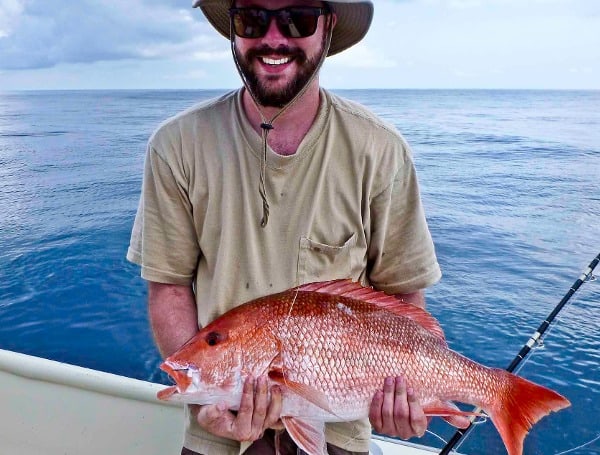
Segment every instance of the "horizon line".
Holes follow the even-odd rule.
[[[381,90],[416,91],[580,91],[584,92],[600,91],[600,88],[530,88],[526,87],[518,88],[488,87],[455,87],[451,88],[443,87],[379,87],[365,88],[363,87],[351,88],[321,87],[327,90],[336,91],[374,91]],[[162,91],[219,91],[224,92],[237,90],[243,87],[239,87],[206,88],[181,87],[175,88],[170,87],[158,88],[129,88],[125,87],[113,88],[27,88],[0,90],[0,94],[7,93],[23,92],[62,91]]]

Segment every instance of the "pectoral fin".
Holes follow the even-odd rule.
[[[287,378],[283,370],[279,369],[274,369],[268,372],[269,378],[282,387],[286,388],[320,408],[334,415],[335,415],[330,406],[328,397],[321,391],[311,386],[293,381]]]
[[[325,435],[324,434],[324,422],[320,421],[305,420],[292,417],[282,417],[282,421],[291,437],[298,446],[301,449],[308,454],[313,455],[327,455]]]

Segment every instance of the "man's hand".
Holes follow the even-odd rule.
[[[424,435],[428,425],[427,419],[413,389],[407,385],[406,380],[402,377],[390,378],[385,378],[383,389],[376,392],[371,404],[369,418],[374,430],[380,434],[407,439],[415,436],[420,437]]]
[[[276,386],[271,388],[271,397],[269,401],[267,381],[266,377],[262,376],[257,379],[249,378],[245,381],[239,409],[236,415],[228,410],[224,404],[200,406],[197,415],[197,421],[202,428],[217,436],[238,441],[254,441],[261,438],[266,428],[281,428],[280,416],[282,405],[282,398],[280,389]]]

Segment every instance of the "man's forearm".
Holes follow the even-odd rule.
[[[402,294],[396,294],[395,297],[405,302],[410,303],[421,308],[425,308],[425,294],[424,290],[420,290],[412,293]]]
[[[156,344],[162,356],[166,357],[172,354],[198,332],[197,311],[194,295],[191,286],[187,286],[148,282],[148,307],[150,323]]]

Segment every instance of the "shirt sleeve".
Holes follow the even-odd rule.
[[[188,285],[193,281],[200,254],[200,250],[194,225],[192,207],[188,194],[188,186],[183,172],[172,167],[150,143],[145,162],[142,192],[132,232],[130,244],[127,254],[127,259],[141,266],[141,276],[146,280],[164,283]]]
[[[373,286],[388,293],[407,293],[426,288],[439,280],[441,273],[437,260],[432,239],[427,224],[418,186],[417,174],[408,149],[406,149],[403,159],[398,167],[391,183],[372,199],[370,208],[371,214],[371,240],[368,250],[368,266],[369,280]]]

